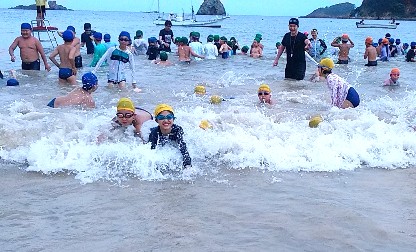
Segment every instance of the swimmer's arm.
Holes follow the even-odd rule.
[[[274,61],[273,66],[279,65],[278,64],[278,62],[282,54],[285,49],[285,46],[281,45],[280,44],[278,51],[278,52]]]
[[[58,49],[58,47],[53,50],[49,57],[49,58],[59,69],[60,65],[56,60],[55,57],[59,54]]]
[[[11,61],[14,62],[15,62],[15,58],[14,51],[18,45],[19,38],[20,37],[16,38],[10,46],[9,49],[9,54],[11,58]]]
[[[76,49],[77,51],[76,47],[73,47],[70,51],[69,55],[68,59],[69,58],[71,65],[72,70],[75,70],[76,69],[75,64],[75,59]]]
[[[351,48],[355,46],[354,45],[353,41],[349,38],[349,42],[351,43]]]
[[[204,59],[206,57],[197,54],[194,52],[193,51],[191,48],[190,52],[192,56]]]
[[[367,49],[365,50],[364,59],[367,59],[368,55],[368,50]]]

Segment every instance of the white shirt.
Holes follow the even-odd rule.
[[[191,42],[189,45],[194,53],[195,53],[201,56],[204,55],[204,48],[202,44],[203,43],[197,42]],[[200,58],[195,58],[195,60],[203,60]]]
[[[213,42],[208,42],[208,43],[204,45],[205,53],[205,59],[216,59],[216,58],[218,55],[218,49],[216,45],[215,46]]]

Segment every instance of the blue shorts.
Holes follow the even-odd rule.
[[[354,107],[357,107],[359,105],[360,101],[359,95],[353,87],[350,87],[348,91],[348,93],[346,99],[347,100],[351,102]]]
[[[68,68],[60,68],[59,71],[59,78],[62,79],[66,80],[67,79],[73,75],[72,69]]]
[[[223,52],[222,54],[222,58],[225,59],[227,59],[229,56],[229,52]]]
[[[336,64],[348,64],[348,60],[340,60],[340,58]]]
[[[52,108],[54,108],[55,104],[55,102],[56,98],[54,98],[46,105]]]

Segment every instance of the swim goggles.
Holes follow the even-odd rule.
[[[258,93],[259,97],[261,95],[268,95],[271,93],[267,92],[260,92]]]
[[[172,120],[176,118],[174,116],[173,114],[169,114],[165,116],[164,115],[160,115],[160,114],[156,116],[156,120],[166,120],[164,119],[168,120]]]
[[[120,112],[121,113],[116,113],[116,116],[119,118],[129,118],[133,117],[134,113],[126,113],[124,114]]]

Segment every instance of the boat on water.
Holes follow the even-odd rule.
[[[196,20],[196,17],[194,13],[194,9],[192,5],[192,7],[191,18],[185,18],[185,15],[183,11],[182,16],[172,13],[170,13],[167,19],[161,17],[160,13],[159,0],[158,1],[158,11],[159,15],[157,19],[153,22],[156,25],[165,25],[165,21],[170,20],[173,26],[195,27],[202,27],[217,28],[221,28],[221,25],[216,23],[222,20],[229,18],[229,16],[218,17],[214,19],[200,21]]]
[[[394,23],[384,24],[370,23],[356,22],[357,29],[358,28],[374,28],[391,29],[396,29],[397,27],[400,23]]]

